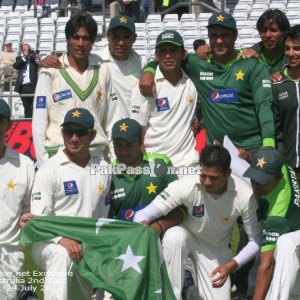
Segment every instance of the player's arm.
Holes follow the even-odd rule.
[[[49,55],[44,58],[44,59],[40,61],[40,67],[47,68],[54,68],[58,69],[62,67],[62,65],[59,59],[56,55]]]
[[[268,250],[270,251],[263,252],[261,253],[260,258],[260,264],[257,271],[255,288],[254,295],[252,299],[255,300],[264,300],[267,294],[272,278],[274,270],[275,264],[274,254],[274,250]]]
[[[276,145],[277,149],[283,154],[285,154],[285,149],[283,141],[284,131],[283,133],[283,128],[279,111],[279,109],[278,104],[279,106],[278,99],[278,93],[276,88],[276,84],[272,83],[272,91],[274,103],[274,115],[275,125]]]
[[[36,215],[31,214],[30,212],[30,208],[31,196],[35,175],[35,171],[33,162],[28,159],[27,168],[27,177],[26,192],[22,200],[22,210],[21,215],[19,219],[19,225],[22,229],[24,227],[27,221],[28,221]]]
[[[257,61],[256,65],[252,68],[252,72],[250,74],[250,78],[249,83],[251,87],[252,93],[252,97],[260,126],[263,142],[264,147],[268,146],[275,147],[275,131],[273,109],[273,100],[271,88],[271,84],[269,72],[267,68],[264,64]]]
[[[177,207],[164,217],[157,220],[151,223],[150,226],[156,230],[158,234],[159,235],[163,233],[168,229],[182,222],[184,218],[184,213],[183,208],[179,207]]]
[[[51,89],[52,86],[50,73],[45,72],[40,72],[35,93],[33,105],[32,131],[33,140],[36,154],[37,162],[38,166],[41,166],[44,162],[48,160],[49,156],[45,148],[46,142],[46,130],[48,122],[49,114],[49,104],[52,100]]]

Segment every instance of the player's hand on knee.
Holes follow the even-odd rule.
[[[67,251],[70,258],[76,261],[78,261],[82,259],[82,251],[80,243],[74,240],[67,238],[62,238],[61,240],[60,238],[59,244],[64,247]]]
[[[156,94],[156,87],[154,81],[154,75],[150,72],[144,72],[141,76],[139,82],[139,86],[141,94],[145,96],[155,96]]]
[[[22,229],[28,221],[37,216],[29,212],[26,213],[24,213],[20,216],[19,221],[19,225]]]
[[[57,69],[62,67],[61,63],[58,58],[57,56],[53,55],[47,55],[40,63],[40,67],[47,68],[55,68]]]

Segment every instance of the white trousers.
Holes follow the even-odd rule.
[[[231,252],[228,247],[218,248],[203,243],[189,232],[183,224],[175,226],[166,231],[162,242],[164,257],[165,259],[169,277],[177,300],[181,300],[181,293],[183,285],[184,273],[184,263],[187,257],[190,257],[194,263],[196,271],[196,277],[199,294],[193,293],[190,299],[195,300],[203,299],[208,300],[214,300],[218,299],[227,300],[231,300],[230,295],[231,287],[229,278],[221,288],[213,288],[212,283],[211,272],[218,266],[227,262],[231,259]]]
[[[267,295],[266,300],[279,300],[300,299],[300,270],[299,266],[300,256],[300,230],[285,234],[279,237],[277,241],[277,246],[275,252],[275,267],[272,281]]]
[[[20,246],[11,246],[7,247],[3,246],[0,246],[0,300],[15,300],[17,296],[17,293],[19,289],[19,284],[23,282],[21,282],[22,278],[19,276],[22,271],[23,263],[24,259],[23,248]]]
[[[44,300],[86,300],[84,299],[91,300],[93,292],[92,288],[87,280],[80,276],[77,270],[76,263],[71,260],[65,248],[58,244],[42,241],[44,242],[37,242],[32,245],[31,254],[34,261],[45,273],[45,280],[43,288],[44,290]]]

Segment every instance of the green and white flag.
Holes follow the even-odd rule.
[[[76,240],[82,243],[83,259],[77,263],[77,267],[80,274],[90,282],[93,288],[102,288],[108,291],[114,295],[114,299],[131,300],[171,300],[175,299],[158,243],[158,239],[157,234],[154,229],[131,222],[108,219],[102,219],[71,217],[50,216],[48,217],[37,217],[28,222],[22,230],[22,234],[21,243],[26,244],[61,236]]]

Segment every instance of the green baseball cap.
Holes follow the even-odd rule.
[[[245,172],[242,176],[247,177],[260,184],[265,184],[271,181],[277,174],[281,173],[282,166],[285,162],[284,156],[277,150],[271,147],[260,148],[255,154],[249,168]]]
[[[179,47],[184,46],[184,42],[183,39],[180,34],[176,31],[170,30],[166,30],[159,34],[156,40],[156,47],[157,49],[158,45],[165,43],[170,43]]]
[[[113,125],[112,132],[112,140],[116,139],[117,138],[121,138],[126,140],[131,143],[133,143],[140,140],[142,132],[141,127],[141,126],[138,122],[134,120],[129,118],[125,118],[118,121]]]
[[[0,99],[0,119],[2,116],[2,118],[4,117],[10,119],[10,108],[6,101],[2,99]]]
[[[131,17],[124,15],[117,15],[111,19],[110,24],[109,22],[108,32],[111,30],[116,28],[119,27],[127,28],[129,30],[133,33],[135,33],[135,25],[134,21]]]
[[[94,127],[94,118],[92,114],[86,109],[82,108],[75,108],[68,111],[65,116],[64,121],[61,125],[61,126],[65,126],[66,124],[73,123],[77,124],[86,129],[93,129]]]
[[[236,22],[233,16],[225,12],[219,13],[214,12],[210,18],[209,19],[207,28],[210,26],[214,25],[218,25],[231,29],[235,30],[237,29],[236,24]]]

